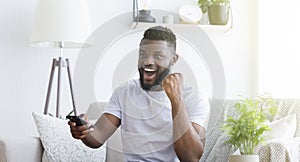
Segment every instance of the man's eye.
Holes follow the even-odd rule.
[[[146,56],[146,54],[144,53],[140,53],[139,56],[141,58],[145,58]]]
[[[161,54],[156,54],[154,57],[157,59],[164,59],[165,57],[165,55]]]

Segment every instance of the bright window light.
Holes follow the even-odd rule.
[[[283,5],[280,1],[268,0],[259,0],[259,93],[270,92],[273,97],[294,98],[300,98],[300,24],[299,19],[300,11],[299,9],[300,1],[296,0],[285,0]]]

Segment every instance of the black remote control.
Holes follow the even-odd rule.
[[[76,126],[81,126],[87,124],[87,122],[82,119],[78,116],[75,116],[69,115],[65,117],[71,121],[76,123]]]

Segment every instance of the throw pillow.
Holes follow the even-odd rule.
[[[271,130],[266,132],[267,138],[267,140],[283,138],[290,138],[294,137],[294,135],[296,131],[296,123],[297,125],[296,118],[296,114],[293,114],[272,122],[268,124],[270,126]]]
[[[297,127],[296,125],[296,131],[294,137],[300,137],[300,113],[297,113],[296,115],[296,119],[297,125],[296,123]]]
[[[106,148],[104,145],[98,149],[93,149],[86,146],[79,140],[74,139],[71,135],[69,125],[68,127],[67,121],[46,115],[37,113],[32,113],[44,150],[42,162],[47,162],[69,161],[76,162],[82,161],[97,162],[104,162],[106,155]]]

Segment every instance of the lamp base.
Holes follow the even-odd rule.
[[[156,22],[155,18],[150,15],[150,10],[140,10],[139,9],[138,14],[135,18],[134,16],[134,22],[149,22],[154,23]]]
[[[77,115],[74,98],[73,92],[73,88],[71,78],[71,74],[69,64],[69,60],[61,57],[57,58],[59,59],[53,59],[52,64],[51,70],[48,87],[47,91],[47,95],[44,110],[44,114],[47,114],[48,112],[49,103],[51,94],[52,85],[54,77],[54,75],[56,67],[58,68],[57,92],[56,109],[56,117],[59,117],[60,115],[59,110],[60,112],[60,108],[61,92],[60,93],[61,86],[61,82],[62,68],[65,67],[67,68],[69,84],[70,88],[71,97],[74,113],[76,115]]]

